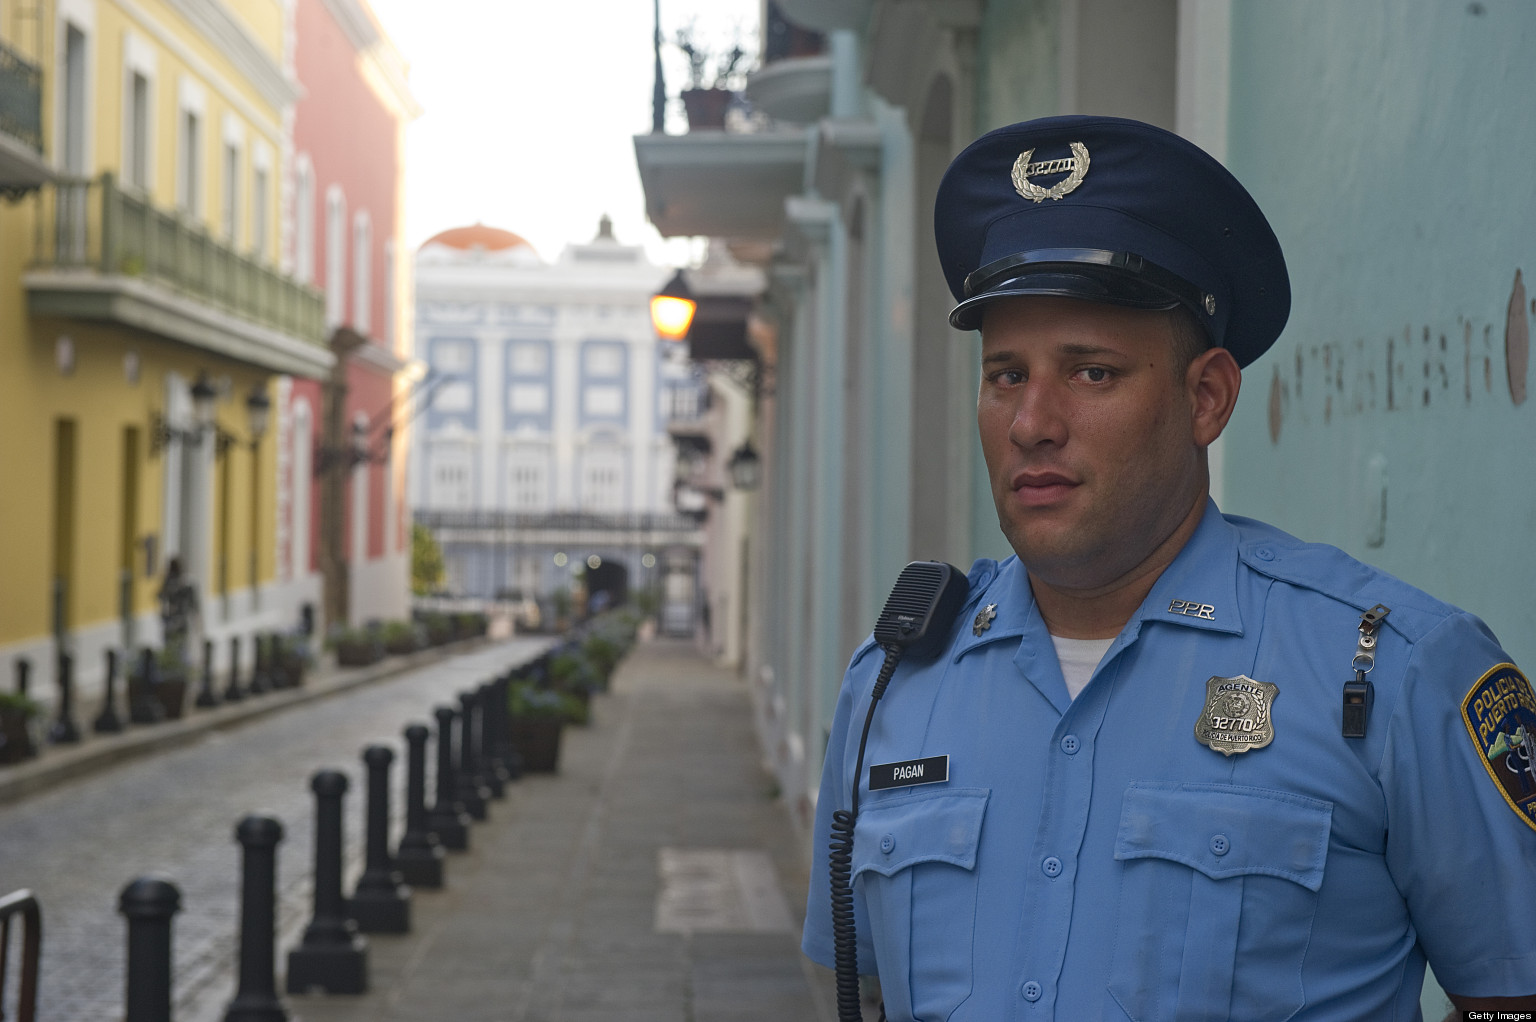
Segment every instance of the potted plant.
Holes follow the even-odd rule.
[[[445,644],[453,639],[453,623],[447,614],[435,611],[426,613],[424,617],[424,622],[430,644],[434,646]]]
[[[532,772],[554,772],[557,768],[561,733],[568,720],[582,712],[580,705],[571,694],[552,689],[542,688],[530,682],[513,683],[508,689],[509,711],[509,736],[515,749],[522,757],[524,770]]]
[[[306,638],[303,634],[286,634],[274,636],[271,647],[272,662],[269,668],[275,680],[281,678],[281,687],[298,687],[302,685],[311,657]]]
[[[338,666],[350,667],[371,665],[382,659],[385,654],[383,644],[377,631],[367,629],[343,628],[337,630],[333,635],[332,642],[335,652]]]
[[[37,746],[32,734],[32,721],[40,715],[41,709],[37,703],[28,697],[18,693],[0,692],[0,765],[20,762],[37,755]]]
[[[153,683],[153,693],[163,711],[164,719],[178,719],[182,717],[189,675],[189,668],[183,657],[179,646],[169,646],[160,650],[156,656],[156,677]]]
[[[403,621],[391,621],[384,624],[381,635],[387,652],[396,656],[415,652],[426,645],[425,629],[411,622]]]
[[[737,43],[715,61],[711,76],[711,55],[695,38],[692,24],[676,32],[675,43],[688,59],[689,74],[688,87],[680,93],[687,114],[690,130],[709,129],[724,130],[727,111],[737,94],[736,90],[745,72],[742,62],[747,52]]]
[[[582,654],[580,647],[572,646],[559,651],[549,660],[549,677],[553,688],[572,697],[579,709],[569,722],[576,724],[586,724],[589,719],[591,694],[602,687],[590,663]]]

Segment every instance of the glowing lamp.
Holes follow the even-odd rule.
[[[658,335],[667,340],[680,341],[687,337],[697,306],[681,270],[677,270],[663,289],[651,298],[651,314],[653,325]]]

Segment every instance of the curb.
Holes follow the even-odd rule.
[[[340,693],[515,637],[500,638],[476,637],[401,656],[392,656],[373,666],[316,671],[301,687],[278,690],[202,711],[190,708],[181,719],[153,725],[127,725],[124,732],[112,735],[90,735],[77,745],[45,745],[37,758],[0,769],[0,805],[11,804],[64,783],[146,755],[187,745],[213,730],[234,728],[274,713]]]

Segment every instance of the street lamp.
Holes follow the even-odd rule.
[[[248,568],[248,578],[252,594],[253,606],[260,607],[260,595],[258,574],[259,566],[260,480],[261,476],[258,448],[269,424],[270,402],[263,382],[255,383],[246,400],[247,421],[251,459],[251,503],[250,507],[251,533]]]
[[[733,453],[727,464],[734,488],[743,491],[751,491],[757,488],[761,479],[761,457],[747,438]]]
[[[666,340],[681,342],[687,335],[697,308],[697,303],[685,280],[683,271],[679,268],[660,292],[656,293],[651,300],[651,314],[653,325],[657,333]]]
[[[246,399],[249,439],[253,449],[257,446],[267,430],[270,413],[270,400],[262,383],[256,383]]]
[[[213,424],[218,393],[205,372],[200,372],[190,391],[193,404],[194,420],[199,429],[206,429]]]

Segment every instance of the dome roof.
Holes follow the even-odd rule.
[[[439,245],[466,251],[479,249],[489,252],[503,251],[520,247],[532,250],[532,245],[522,237],[512,232],[477,223],[470,226],[452,228],[441,232],[428,239],[422,246]]]

